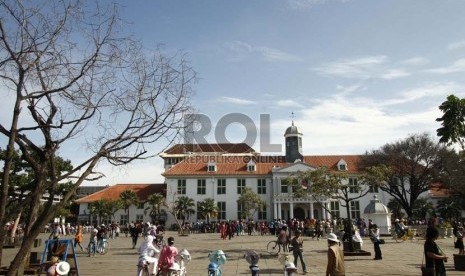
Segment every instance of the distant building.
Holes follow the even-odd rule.
[[[152,222],[148,211],[144,210],[149,206],[146,203],[148,197],[155,193],[159,193],[166,197],[166,185],[162,183],[160,184],[118,184],[107,187],[97,192],[79,199],[74,202],[79,204],[79,212],[78,221],[82,223],[92,224],[97,223],[97,216],[91,216],[91,212],[89,210],[93,203],[102,200],[115,200],[119,199],[121,193],[127,190],[131,190],[135,192],[140,202],[137,206],[135,204],[129,208],[129,217],[124,209],[119,210],[115,213],[114,217],[103,223],[108,223],[112,221],[121,223],[119,225],[126,225],[131,222]],[[166,220],[166,214],[164,211],[160,219],[162,223]]]
[[[244,144],[202,144],[193,146],[177,145],[164,152],[161,156],[165,161],[165,170],[163,174],[167,187],[167,200],[172,202],[181,196],[187,196],[193,199],[197,204],[207,198],[211,198],[216,201],[218,209],[218,220],[240,219],[241,207],[237,202],[243,188],[249,187],[261,197],[266,203],[266,209],[255,214],[254,219],[263,220],[300,218],[327,219],[331,218],[329,210],[337,217],[346,217],[346,209],[342,208],[340,202],[330,198],[310,199],[294,198],[291,188],[284,180],[292,174],[308,170],[314,170],[320,167],[326,167],[333,171],[344,171],[349,175],[348,184],[357,185],[360,174],[360,170],[357,164],[361,157],[360,155],[304,155],[302,151],[302,134],[293,122],[286,130],[284,134],[286,151],[284,156],[262,155]],[[362,217],[363,211],[375,194],[381,202],[387,203],[391,196],[374,187],[365,197],[351,202],[350,210],[352,218]],[[197,216],[191,216],[191,220],[201,219]],[[209,149],[205,153],[202,149]]]

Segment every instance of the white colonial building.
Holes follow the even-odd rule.
[[[353,185],[358,185],[358,179],[360,172],[357,164],[361,157],[360,155],[327,155],[323,156],[303,155],[302,150],[302,134],[293,123],[285,132],[286,156],[277,156],[261,155],[245,144],[201,144],[195,145],[179,144],[172,147],[160,155],[165,161],[165,170],[164,174],[167,190],[167,201],[173,201],[182,196],[190,197],[197,203],[207,198],[215,199],[219,211],[218,220],[238,219],[241,209],[237,202],[243,188],[249,187],[260,196],[266,203],[267,208],[254,216],[256,220],[288,219],[297,218],[327,219],[331,217],[329,210],[337,217],[346,217],[346,211],[339,202],[332,199],[294,198],[292,188],[284,180],[291,174],[314,169],[325,166],[332,171],[345,171],[349,176],[348,182]],[[350,210],[352,218],[364,217],[363,212],[375,195],[385,205],[391,197],[380,190],[372,189],[365,197],[351,202]],[[197,220],[196,216],[192,216],[189,220]]]

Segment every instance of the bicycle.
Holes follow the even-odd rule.
[[[417,235],[417,230],[415,229],[408,228],[406,232],[401,236],[399,237],[395,230],[393,230],[391,234],[392,234],[394,240],[395,239],[397,243],[402,242],[409,240],[413,242],[414,241],[419,242],[419,238]]]
[[[282,244],[277,240],[273,241],[270,241],[267,245],[266,249],[269,254],[272,255],[278,255],[281,251],[281,247],[284,253],[285,252],[289,252],[288,245],[287,243]]]
[[[149,271],[149,265],[146,261],[142,260],[138,262],[138,270],[137,275],[140,276],[149,276],[151,275]]]

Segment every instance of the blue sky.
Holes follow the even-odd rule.
[[[340,154],[361,154],[414,133],[429,133],[434,136],[439,124],[434,120],[442,115],[437,108],[450,93],[465,98],[465,1],[399,0],[236,0],[232,1],[206,0],[174,0],[132,1],[117,1],[121,8],[121,17],[130,24],[123,29],[142,41],[147,52],[161,44],[166,53],[185,52],[199,78],[194,88],[193,106],[200,112],[208,116],[214,125],[223,116],[235,112],[248,115],[258,127],[260,114],[269,114],[271,119],[271,143],[283,143],[285,130],[291,123],[291,111],[295,114],[294,122],[303,133],[303,150],[305,155]],[[161,158],[156,158],[137,163],[124,169],[103,168],[108,177],[99,184],[163,182]],[[234,143],[245,139],[247,132],[239,123],[227,128],[227,138]],[[165,145],[160,144],[155,150],[161,150]],[[259,143],[252,146],[259,151]]]
[[[185,51],[199,77],[193,102],[196,109],[209,117],[214,125],[221,117],[234,112],[246,114],[259,126],[259,114],[269,114],[271,119],[271,142],[283,144],[283,132],[291,122],[291,112],[295,113],[295,123],[304,134],[303,146],[304,154],[360,154],[406,137],[410,134],[427,132],[433,135],[439,126],[435,119],[441,116],[438,107],[451,93],[464,98],[465,74],[465,16],[465,1],[441,1],[305,0],[255,0],[215,1],[197,0],[171,1],[123,1],[122,16],[131,24],[128,30],[140,38],[148,49],[159,44],[168,52]],[[244,141],[247,131],[239,124],[233,124],[227,130],[227,138],[233,142]],[[148,166],[160,165],[160,160],[154,160]],[[261,150],[257,140],[254,149]]]

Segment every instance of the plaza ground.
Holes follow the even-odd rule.
[[[243,253],[247,250],[254,250],[262,256],[258,264],[260,268],[260,275],[283,275],[283,269],[276,256],[270,256],[266,251],[266,246],[268,242],[276,238],[272,236],[244,236],[234,237],[230,240],[221,240],[219,234],[192,234],[188,236],[180,236],[175,232],[166,232],[165,239],[172,235],[175,239],[175,244],[179,250],[186,248],[192,256],[192,260],[187,266],[188,275],[206,275],[207,267],[209,263],[208,254],[215,250],[222,249],[227,255],[227,261],[222,267],[223,275],[251,275]],[[422,259],[423,246],[424,240],[417,242],[408,241],[399,243],[386,236],[386,244],[381,245],[383,260],[377,261],[373,260],[373,245],[368,238],[364,240],[363,250],[372,252],[372,256],[345,257],[346,275],[421,275],[420,266]],[[110,249],[108,254],[91,257],[77,249],[79,271],[81,276],[113,275],[128,276],[136,275],[138,254],[136,249],[132,249],[130,237],[123,236],[116,239],[109,239]],[[305,261],[307,265],[308,275],[325,275],[327,260],[327,241],[323,239],[319,240],[304,236],[304,251]],[[449,260],[446,264],[447,275],[465,275],[465,271],[454,271],[453,254],[458,252],[453,247],[453,238],[447,238],[438,240],[439,247],[449,256]],[[17,249],[4,249],[3,266],[11,261]],[[45,242],[42,242],[41,247],[32,249],[41,255]],[[84,234],[83,246],[85,247],[89,240],[89,234]],[[43,233],[40,237],[44,241],[49,236]],[[299,275],[302,271],[300,263],[298,263]],[[140,238],[138,242],[138,247],[144,239]]]

